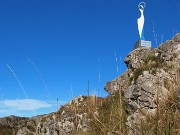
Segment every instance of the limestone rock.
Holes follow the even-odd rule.
[[[111,95],[117,91],[122,91],[127,108],[127,111],[129,115],[127,119],[127,124],[130,128],[129,135],[135,135],[137,134],[135,130],[137,126],[141,123],[141,120],[145,120],[145,117],[139,113],[139,109],[145,113],[143,114],[154,116],[156,113],[158,103],[161,104],[168,100],[169,95],[176,90],[178,95],[180,95],[179,89],[180,77],[180,34],[178,34],[171,40],[169,40],[159,46],[158,49],[151,49],[143,47],[138,48],[133,51],[125,58],[125,62],[127,66],[128,70],[121,76],[117,78],[111,82],[108,82],[105,87],[106,91],[108,91]],[[124,82],[128,82],[129,81],[128,85],[122,89],[120,89],[120,86],[124,86]],[[126,78],[123,82],[121,78]],[[118,82],[118,78],[122,81]]]

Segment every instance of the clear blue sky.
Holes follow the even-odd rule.
[[[56,110],[56,99],[59,98],[59,102],[63,104],[67,102],[75,96],[83,95],[87,95],[88,80],[90,80],[90,90],[91,94],[97,94],[101,96],[105,96],[109,95],[103,89],[106,82],[110,81],[122,73],[126,71],[126,67],[123,61],[126,55],[132,51],[134,43],[139,39],[137,27],[137,19],[140,15],[137,5],[141,0],[1,0],[0,3],[0,117],[9,115],[28,116],[32,116],[36,114],[42,114],[54,111]],[[157,47],[154,41],[153,26],[153,21],[155,34],[157,34],[158,44],[161,43],[163,34],[163,41],[171,39],[175,33],[180,32],[180,0],[144,0],[147,4],[145,11],[145,39],[153,42],[153,47]],[[22,89],[18,81],[6,65],[8,64],[13,71],[14,71],[20,82],[23,88]],[[116,70],[117,64],[115,58],[114,50],[117,54],[119,71]],[[99,87],[102,90],[101,95],[98,91]],[[99,78],[99,70],[101,78]],[[120,56],[123,59],[120,61]],[[29,58],[32,62],[28,61]]]

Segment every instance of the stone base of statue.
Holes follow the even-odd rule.
[[[136,49],[140,47],[143,47],[152,48],[152,46],[151,41],[140,40],[136,42],[134,46],[134,49]]]

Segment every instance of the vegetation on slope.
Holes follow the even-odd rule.
[[[10,126],[6,125],[4,125],[0,124],[0,135],[12,135],[13,134],[13,130]]]

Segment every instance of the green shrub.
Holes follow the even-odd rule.
[[[148,64],[149,61],[157,61],[157,57],[156,56],[151,54],[152,55],[147,56],[144,61],[145,64]]]
[[[4,125],[0,125],[0,135],[13,135],[13,128],[9,126]]]

